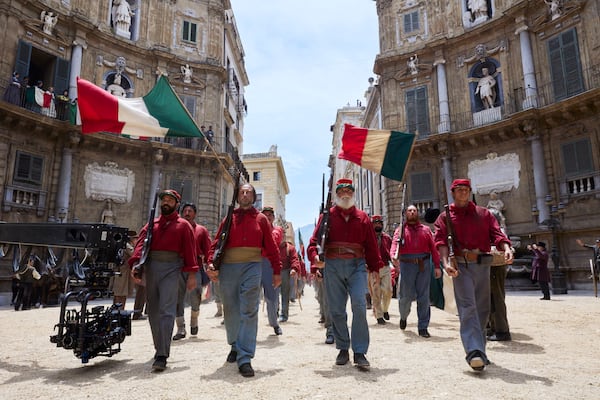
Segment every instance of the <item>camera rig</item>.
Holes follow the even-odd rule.
[[[112,356],[120,351],[120,345],[127,336],[131,335],[131,312],[119,310],[120,304],[106,306],[94,306],[88,309],[88,302],[109,293],[110,277],[115,276],[115,267],[123,263],[126,245],[129,240],[128,229],[106,224],[13,223],[0,223],[0,245],[8,244],[13,252],[12,268],[14,272],[19,271],[24,259],[28,259],[33,247],[46,247],[48,252],[45,268],[58,267],[67,257],[65,272],[65,294],[61,295],[60,303],[61,307],[59,322],[54,327],[59,329],[57,334],[50,337],[50,341],[60,347],[73,350],[76,356],[84,363],[97,356]],[[80,303],[80,308],[67,309],[69,301],[73,299]],[[21,247],[27,248],[25,256],[21,256]],[[83,260],[79,260],[81,249],[85,254]],[[61,255],[56,257],[53,249],[60,251]],[[64,256],[70,252],[70,256]]]

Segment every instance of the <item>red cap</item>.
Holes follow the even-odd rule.
[[[471,184],[469,179],[456,179],[452,182],[450,190],[452,191],[458,186],[467,186],[470,190],[471,188]]]
[[[351,179],[341,178],[343,179],[339,179],[336,183],[336,192],[340,189],[345,188],[349,188],[353,191],[355,190],[354,186],[351,184],[353,183]]]
[[[378,215],[373,215],[372,217],[372,221],[373,223],[378,222],[383,222],[383,220],[382,216]]]
[[[176,191],[172,189],[168,189],[163,191],[159,194],[159,198],[161,199],[165,196],[167,195],[173,197],[178,203],[181,201],[181,197],[179,193]]]

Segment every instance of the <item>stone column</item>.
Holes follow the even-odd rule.
[[[64,222],[67,220],[69,209],[69,198],[71,182],[72,164],[72,160],[73,150],[68,147],[64,147],[62,153],[62,159],[60,172],[57,192],[56,205],[56,214],[60,220],[60,222]]]
[[[437,75],[438,97],[439,95],[438,101],[439,107],[440,117],[438,128],[438,133],[445,133],[450,131],[450,120],[448,96],[446,72],[445,69],[445,59],[439,59],[434,62],[434,66],[436,66]]]
[[[531,142],[531,149],[533,166],[534,186],[536,198],[536,206],[539,212],[538,219],[538,224],[550,218],[548,207],[546,204],[545,199],[548,192],[548,183],[546,177],[546,171],[543,150],[543,146],[539,136],[534,134],[527,139]]]
[[[69,96],[71,99],[75,99],[78,97],[77,90],[77,77],[81,75],[82,55],[83,49],[87,48],[87,44],[82,39],[76,39],[73,44],[70,67],[69,86]]]
[[[528,27],[524,24],[516,30],[515,34],[519,35],[521,54],[522,66],[524,78],[525,96],[522,105],[523,109],[535,108],[538,107],[537,85],[535,75],[535,69],[533,61],[532,48],[529,35]]]
[[[443,156],[442,159],[442,170],[446,189],[447,199],[447,204],[451,204],[453,200],[450,189],[452,181],[451,165],[451,161],[449,156]]]

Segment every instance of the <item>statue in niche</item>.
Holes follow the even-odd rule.
[[[108,86],[106,90],[111,94],[118,97],[126,97],[126,93],[125,89],[121,86],[122,77],[120,72],[117,72],[114,76],[113,83]]]
[[[57,24],[58,16],[53,13],[52,11],[46,12],[47,11],[42,11],[40,17],[43,23],[43,30],[45,34],[51,35],[54,27]]]
[[[468,0],[468,6],[471,11],[473,21],[482,20],[486,20],[488,16],[488,11],[487,4],[486,0]]]
[[[484,107],[487,109],[493,108],[496,98],[496,80],[489,73],[489,69],[484,67],[482,70],[482,76],[479,80],[475,93],[479,95]]]
[[[127,0],[113,0],[112,12],[112,16],[113,24],[116,33],[121,36],[128,38],[131,36],[130,31],[131,21],[134,14]]]
[[[181,66],[181,70],[183,82],[186,83],[191,83],[193,71],[192,70],[189,66],[189,64],[185,64],[185,66]]]
[[[494,189],[494,191],[490,192],[490,198],[488,202],[486,207],[495,214],[501,227],[505,232],[506,228],[506,221],[503,212],[505,208],[504,202],[499,198],[497,193]]]
[[[105,207],[101,215],[101,223],[114,225],[115,223],[115,219],[116,217],[113,210],[112,209],[112,201],[108,198],[105,202]]]
[[[417,74],[419,70],[418,64],[419,64],[418,56],[415,53],[414,55],[410,57],[407,63],[407,67],[410,74],[413,75]]]
[[[561,1],[559,0],[544,0],[545,4],[549,5],[549,12],[552,20],[554,20],[560,17],[562,13]]]

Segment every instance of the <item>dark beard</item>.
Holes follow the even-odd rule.
[[[175,211],[175,207],[171,207],[167,204],[165,204],[161,206],[161,214],[166,216],[171,214]]]
[[[380,233],[382,232],[383,228],[384,227],[374,227],[375,232]]]

